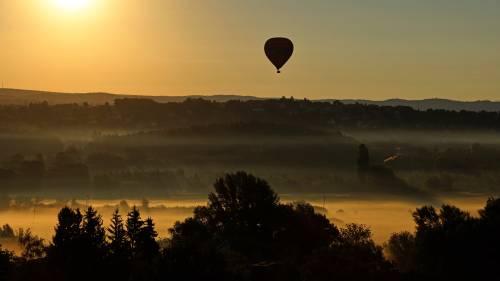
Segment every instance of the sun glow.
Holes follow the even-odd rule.
[[[90,4],[91,0],[53,0],[54,5],[62,9],[69,11],[76,11],[81,10],[87,8]]]

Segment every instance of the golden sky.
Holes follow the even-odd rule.
[[[168,95],[209,94],[233,94],[263,96],[287,96],[316,98],[356,98],[373,99],[400,98],[415,99],[437,97],[468,100],[485,99],[500,100],[500,1],[496,0],[307,0],[35,0],[0,0],[0,79],[6,87],[75,92],[102,91],[118,93]],[[294,55],[279,76],[264,55],[263,46],[267,38],[283,35],[293,40],[296,48]]]

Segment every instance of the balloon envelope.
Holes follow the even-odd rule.
[[[276,68],[278,73],[280,73],[280,70],[290,58],[293,54],[294,46],[291,40],[287,38],[279,37],[275,37],[277,38],[272,38],[266,41],[264,48],[265,49],[265,53],[267,57],[273,64]]]

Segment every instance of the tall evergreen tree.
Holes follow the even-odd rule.
[[[110,271],[112,275],[108,276],[114,280],[130,280],[130,274],[131,270],[130,265],[130,258],[131,254],[130,249],[130,245],[124,223],[118,209],[115,209],[112,216],[110,226],[108,227],[109,251],[109,260]]]
[[[58,215],[58,223],[55,229],[55,234],[53,238],[53,246],[54,248],[63,250],[68,247],[75,243],[75,241],[81,237],[81,226],[83,217],[79,209],[74,210],[68,207],[63,207]]]
[[[63,207],[58,215],[58,223],[55,229],[55,234],[52,241],[52,245],[49,247],[48,256],[52,262],[53,270],[57,274],[55,279],[70,280],[84,280],[85,276],[77,273],[81,270],[81,265],[84,259],[81,254],[85,248],[83,243],[82,228],[82,223],[83,217],[79,210],[79,209],[74,210],[68,207]]]
[[[101,276],[106,269],[103,264],[107,251],[106,252],[105,230],[103,226],[103,222],[101,217],[94,208],[88,207],[83,217],[82,228],[82,238],[81,247],[83,247],[79,253],[81,261],[80,262],[80,267],[93,269],[90,271],[83,272],[80,276],[87,280],[97,278],[93,276]]]
[[[85,241],[88,247],[92,248],[98,251],[102,251],[105,247],[105,230],[103,226],[103,222],[101,217],[96,210],[89,206],[83,217],[82,230]]]
[[[133,256],[135,256],[138,242],[140,240],[141,230],[142,226],[144,225],[144,221],[141,218],[139,210],[134,206],[130,212],[128,213],[126,225],[127,235],[130,245],[131,251]]]
[[[151,260],[159,254],[159,246],[156,240],[158,234],[155,230],[153,220],[149,217],[145,222],[140,231],[139,235],[139,239],[137,242],[137,251],[141,257],[148,259],[146,260]]]
[[[129,244],[127,236],[127,232],[124,225],[123,220],[120,214],[118,209],[115,209],[112,216],[110,225],[108,228],[109,233],[108,238],[110,242],[109,246],[110,254],[115,257],[123,257],[127,255],[129,248]]]
[[[127,230],[127,234],[130,244],[130,254],[132,262],[130,265],[130,271],[129,280],[157,280],[157,269],[153,260],[159,252],[159,247],[155,240],[157,234],[154,228],[154,224],[150,218],[145,221],[141,219],[139,210],[134,206],[132,210],[128,214],[126,226]]]

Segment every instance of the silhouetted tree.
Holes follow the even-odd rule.
[[[110,241],[109,246],[110,254],[115,257],[125,257],[128,255],[129,247],[129,242],[127,238],[127,232],[123,223],[123,221],[118,209],[116,209],[113,213],[111,220],[110,226],[108,228],[109,233],[108,238]]]
[[[68,207],[63,207],[60,211],[58,215],[58,223],[55,229],[55,234],[53,238],[53,243],[52,248],[56,250],[66,251],[68,249],[74,244],[76,240],[81,238],[82,231],[81,226],[83,217],[79,209],[74,210]]]
[[[54,275],[63,280],[70,280],[68,279],[80,280],[84,280],[84,275],[78,273],[83,262],[81,253],[85,250],[82,235],[82,223],[83,217],[79,209],[74,210],[68,207],[63,207],[58,214],[58,223],[55,229],[55,234],[53,237],[51,246],[49,246],[48,255],[54,269]]]
[[[304,202],[299,202],[280,206],[280,217],[277,224],[274,228],[273,235],[273,251],[279,259],[292,263],[301,263],[303,259],[316,250],[329,247],[333,242],[338,241],[340,234],[338,228],[334,225],[322,214],[316,213],[313,206]]]
[[[176,222],[173,227],[169,229],[171,236],[168,247],[163,251],[163,271],[162,276],[168,276],[173,280],[228,280],[228,272],[224,255],[220,250],[219,243],[214,238],[214,236],[203,221],[193,218],[188,218],[182,222]]]
[[[140,230],[138,239],[136,247],[137,247],[137,252],[139,253],[140,257],[150,261],[159,255],[159,246],[156,240],[158,234],[155,229],[153,221],[151,218],[147,218]]]
[[[103,224],[101,216],[97,212],[94,208],[88,207],[83,217],[82,229],[83,237],[88,247],[89,247],[98,252],[102,252],[105,247],[105,230],[102,224]]]
[[[93,273],[86,272],[81,275],[90,277],[94,275],[103,275],[105,270],[104,263],[107,253],[105,237],[105,230],[102,224],[102,219],[95,209],[88,207],[83,217],[82,228],[82,239],[81,244],[82,250],[80,253],[80,259],[84,261],[80,265],[93,269]]]
[[[480,231],[481,235],[478,239],[479,241],[478,245],[473,245],[480,249],[474,254],[482,256],[480,263],[485,276],[495,274],[497,265],[500,264],[500,198],[489,198],[486,203],[485,207],[481,210],[479,210],[480,220],[478,224],[479,229],[473,229],[476,236]]]
[[[278,196],[265,181],[243,172],[237,172],[218,179],[214,185],[215,191],[209,195],[209,201],[207,207],[199,207],[195,209],[193,218],[186,219],[183,223],[178,223],[171,229],[172,237],[170,246],[165,253],[170,273],[176,276],[188,275],[196,279],[211,278],[224,279],[231,278],[242,279],[244,271],[253,276],[252,278],[269,278],[276,275],[282,275],[285,279],[298,274],[298,266],[313,251],[327,247],[338,237],[338,230],[322,215],[316,214],[310,205],[303,203],[286,205],[280,204]],[[188,270],[187,265],[196,270]],[[181,264],[173,262],[183,260]]]
[[[427,279],[455,279],[459,280],[490,276],[493,272],[489,264],[500,261],[500,254],[495,254],[486,258],[490,248],[500,245],[498,239],[489,240],[490,245],[484,243],[488,238],[489,232],[484,226],[482,219],[478,219],[454,206],[444,205],[437,211],[432,207],[425,206],[416,210],[413,215],[417,227],[415,235],[415,266],[412,270],[418,275]],[[410,259],[412,254],[410,246],[406,254]]]
[[[273,227],[277,219],[279,199],[277,195],[270,187],[267,182],[252,175],[242,172],[238,172],[233,174],[227,174],[225,177],[217,179],[214,185],[215,192],[209,193],[209,201],[206,209],[200,208],[196,210],[195,215],[201,219],[205,219],[208,223],[209,229],[224,239],[228,246],[234,250],[244,253],[252,257],[260,259],[262,255],[269,255],[272,247],[272,239]]]
[[[329,247],[316,252],[309,256],[306,261],[300,268],[301,280],[323,281],[332,280],[398,280],[398,273],[384,257],[381,247],[376,245],[371,237],[371,231],[362,225],[350,224],[340,230],[340,238]]]
[[[20,228],[18,232],[18,241],[21,246],[22,250],[21,257],[26,260],[31,260],[41,258],[45,256],[47,249],[44,242],[44,239],[40,238],[36,235],[33,235],[29,228],[25,230]]]
[[[110,272],[112,272],[109,278],[116,278],[116,280],[124,280],[128,279],[130,272],[130,264],[129,266],[131,252],[130,243],[127,237],[127,232],[121,216],[117,208],[113,213],[111,220],[110,226],[108,228],[108,238],[110,242],[108,247],[109,251],[109,258]]]
[[[145,221],[141,219],[139,210],[134,206],[127,216],[126,229],[130,249],[131,265],[129,280],[154,280],[158,274],[158,266],[154,266],[159,262],[155,258],[159,257],[159,246],[156,241],[157,233],[154,228],[154,224],[151,218],[149,218]]]
[[[409,232],[405,231],[404,232],[396,233],[392,234],[387,243],[385,247],[388,257],[397,267],[401,272],[406,273],[412,272],[416,270],[416,251],[415,238],[413,234]]]
[[[9,224],[4,224],[0,229],[0,238],[14,238],[15,236],[14,230],[12,228]]]
[[[134,206],[133,206],[132,210],[127,214],[126,228],[128,240],[130,244],[131,253],[134,258],[137,254],[137,250],[138,244],[141,238],[141,233],[144,222],[141,218],[139,210]]]
[[[481,219],[487,224],[497,227],[496,231],[500,230],[500,198],[494,199],[496,198],[489,198],[486,203],[486,206],[481,210],[479,210],[479,214]]]

